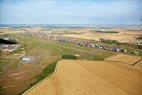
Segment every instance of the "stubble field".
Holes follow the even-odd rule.
[[[119,62],[113,62],[97,61],[77,60],[60,60],[56,69],[56,70],[51,77],[47,78],[31,89],[24,94],[25,95],[140,95],[142,92],[141,87],[142,89],[142,82],[141,84],[142,78],[142,73],[141,69],[138,69],[132,66],[124,64],[120,64]]]

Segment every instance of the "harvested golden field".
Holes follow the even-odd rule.
[[[84,32],[80,34],[68,34],[62,35],[66,37],[79,38],[87,39],[91,40],[89,39],[99,41],[99,39],[104,38],[102,39],[106,39],[117,40],[118,42],[125,43],[135,43],[137,36],[138,38],[141,34],[142,36],[142,31],[137,32],[133,31],[135,32],[129,31],[128,31],[121,29],[114,29],[114,31],[120,32],[118,33],[105,33],[91,32],[87,30]]]
[[[55,71],[52,75],[41,82],[35,86],[31,89],[24,93],[26,94],[23,95],[140,95],[142,92],[142,72],[141,70],[129,65],[111,62],[99,61],[76,60],[61,60],[60,62],[59,60],[57,67]]]
[[[106,58],[106,61],[110,61],[119,62],[125,63],[131,65],[133,65],[140,61],[142,58],[142,57],[138,56],[133,56],[121,54],[117,54],[117,55],[112,56],[108,58]]]

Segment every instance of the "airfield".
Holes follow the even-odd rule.
[[[58,28],[44,29],[37,27],[39,28],[33,28],[11,29],[1,29],[0,36],[9,37],[16,39],[21,48],[15,51],[11,52],[1,52],[0,69],[0,94],[5,95],[17,95],[21,94],[28,95],[69,95],[84,95],[88,94],[99,95],[121,95],[139,95],[141,86],[142,63],[141,59],[142,55],[142,51],[136,44],[138,37],[141,37],[141,31],[134,32],[132,31],[123,32],[122,30],[118,33],[100,33],[92,31],[92,29],[84,28]],[[124,44],[120,44],[108,43],[100,42],[100,38],[106,38],[112,38],[112,40],[116,40]],[[29,56],[33,57],[35,61],[31,64],[25,64],[21,59]],[[122,48],[123,50],[127,49],[127,52],[117,52],[111,49],[114,48]],[[84,46],[78,45],[78,42],[85,43],[89,43],[88,46]],[[98,46],[96,47],[90,47],[90,43]],[[56,39],[60,37],[63,39]],[[140,53],[134,53],[138,51]],[[114,90],[108,90],[112,88]],[[118,39],[118,35],[120,36]],[[103,45],[103,49],[101,48]]]

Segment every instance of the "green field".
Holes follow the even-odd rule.
[[[91,30],[91,32],[95,32],[102,33],[118,33],[120,32],[109,30]]]

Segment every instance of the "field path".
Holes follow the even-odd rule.
[[[54,72],[50,78],[47,78],[31,89],[27,91],[24,95],[140,95],[142,92],[142,82],[141,84],[142,79],[141,74],[142,76],[142,71],[138,69],[130,68],[128,67],[131,65],[127,65],[127,66],[122,64],[109,62],[110,63],[103,61],[96,61],[78,60],[62,60],[58,62],[57,71]]]

